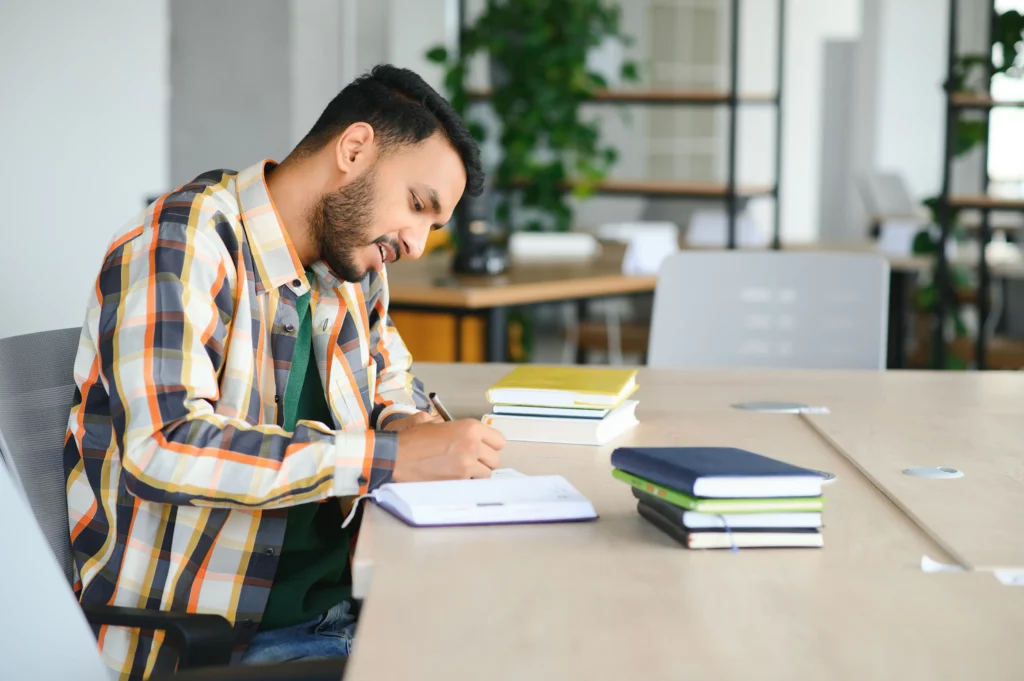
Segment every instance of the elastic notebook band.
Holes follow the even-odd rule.
[[[732,532],[724,515],[720,514],[716,514],[719,519],[721,520],[727,536],[729,539],[732,552],[738,552],[740,548],[736,545],[734,536]]]
[[[361,501],[365,499],[369,499],[373,497],[373,492],[356,497],[353,501],[349,512],[341,524],[342,529],[346,528],[351,523],[355,516]]]

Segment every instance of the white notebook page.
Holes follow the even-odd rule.
[[[534,522],[594,518],[596,514],[590,502],[561,476],[523,476],[519,474],[504,474],[488,479],[388,484],[374,492],[374,498],[382,505],[413,524],[468,524]]]

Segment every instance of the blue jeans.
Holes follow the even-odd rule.
[[[247,665],[276,663],[304,659],[317,659],[347,657],[351,653],[356,625],[351,603],[346,601],[334,606],[326,613],[306,623],[257,633],[241,658],[241,663]]]

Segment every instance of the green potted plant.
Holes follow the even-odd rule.
[[[445,66],[445,85],[454,108],[466,118],[475,137],[482,142],[486,135],[484,125],[469,112],[471,96],[465,85],[469,59],[483,52],[490,57],[492,83],[489,97],[501,128],[497,133],[503,156],[493,174],[493,185],[498,191],[494,217],[501,226],[566,231],[571,230],[573,214],[565,189],[580,197],[590,195],[618,158],[615,149],[601,142],[599,125],[583,119],[580,106],[592,98],[596,90],[609,87],[605,76],[588,67],[588,54],[611,39],[628,46],[632,41],[620,31],[621,8],[604,0],[518,0],[502,2],[490,0],[476,22],[461,29],[460,51],[454,55],[441,45],[428,51],[427,58]],[[637,64],[627,60],[621,65],[620,76],[624,82],[638,80]],[[522,210],[518,224],[513,213],[513,205]]]

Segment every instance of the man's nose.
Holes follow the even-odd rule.
[[[417,228],[405,230],[402,235],[401,242],[403,246],[405,256],[415,260],[423,254],[430,231],[430,227],[428,225],[425,229],[421,228]]]

